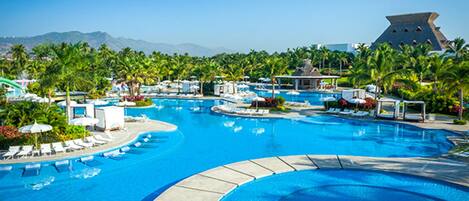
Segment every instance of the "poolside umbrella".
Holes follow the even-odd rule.
[[[286,95],[291,95],[292,96],[291,100],[293,101],[293,96],[298,96],[300,93],[296,91],[290,91],[286,93],[288,94]]]
[[[64,107],[66,106],[66,101],[62,101],[56,104],[59,106]],[[78,103],[75,101],[70,101],[70,105],[75,105]]]
[[[19,132],[25,134],[35,134],[35,145],[36,149],[38,147],[38,143],[37,142],[38,138],[37,133],[47,132],[48,131],[52,130],[52,126],[44,124],[37,124],[37,123],[35,120],[34,124],[21,127],[20,129],[19,127]]]
[[[326,110],[328,107],[328,102],[336,101],[336,98],[332,97],[324,97],[320,99],[321,101],[326,102],[326,108],[327,106]]]
[[[239,90],[240,89],[244,89],[249,88],[249,86],[245,84],[240,84],[242,85],[238,85]]]
[[[134,102],[129,102],[126,100],[123,102],[121,102],[117,103],[117,106],[124,106],[122,107],[130,106],[134,106],[137,104]]]
[[[366,103],[366,100],[362,99],[354,98],[348,101],[351,103],[356,104],[356,109],[358,106],[358,104],[362,104]]]
[[[258,102],[261,101],[265,101],[265,99],[261,97],[257,97],[253,98],[253,101],[257,102],[256,103],[256,111],[258,108]]]
[[[110,103],[107,101],[96,99],[98,100],[91,101],[89,102],[96,106],[106,105]]]

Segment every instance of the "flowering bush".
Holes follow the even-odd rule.
[[[372,109],[376,107],[376,101],[372,98],[368,97],[366,98],[365,99],[366,103],[363,104],[363,108],[367,110],[368,110]]]
[[[21,135],[18,131],[16,127],[12,126],[0,126],[0,135],[1,135],[6,139],[12,139],[16,138],[21,137]]]
[[[338,104],[342,107],[346,107],[348,104],[348,102],[344,99],[342,98],[338,100]]]
[[[251,107],[256,107],[256,105],[259,107],[271,107],[273,108],[278,106],[279,104],[279,100],[277,99],[267,98],[263,98],[266,100],[264,101],[252,101],[251,103]]]
[[[124,100],[132,102],[141,101],[145,100],[144,99],[144,96],[138,95],[140,96],[124,96]]]

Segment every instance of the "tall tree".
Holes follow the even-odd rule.
[[[458,117],[461,121],[463,119],[464,103],[464,92],[468,90],[469,88],[469,61],[464,61],[457,64],[453,64],[450,68],[445,71],[441,79],[445,81],[446,89],[447,87],[448,91],[453,92],[457,91],[459,95],[460,108],[459,109],[458,113]]]

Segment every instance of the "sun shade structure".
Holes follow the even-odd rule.
[[[36,120],[34,123],[34,124],[21,127],[19,130],[20,133],[27,134],[35,134],[35,146],[38,147],[37,138],[38,138],[37,133],[41,133],[49,131],[53,129],[52,126],[44,124],[37,124]]]
[[[385,17],[390,21],[390,25],[382,34],[372,45],[371,48],[374,49],[381,43],[387,43],[393,47],[397,49],[404,45],[410,45],[414,46],[420,44],[429,44],[434,51],[440,51],[446,49],[448,42],[446,38],[440,30],[440,27],[437,27],[434,23],[435,19],[440,15],[434,12],[425,12],[423,13],[417,13],[389,16]]]
[[[403,116],[403,120],[412,121],[424,122],[425,121],[426,111],[426,105],[424,101],[403,101],[403,112],[402,110]],[[413,114],[409,113],[408,106],[411,105],[417,105],[421,105],[421,110],[419,114]]]
[[[70,122],[71,125],[88,126],[94,125],[98,123],[99,123],[99,119],[87,117],[82,117],[84,118],[80,118],[72,119]]]
[[[284,75],[275,77],[278,81],[278,85],[281,86],[281,80],[284,79],[289,80],[293,80],[295,90],[302,89],[312,89],[316,90],[321,89],[325,86],[320,83],[325,79],[331,79],[331,81],[333,88],[337,87],[337,80],[341,76],[321,75],[318,69],[313,67],[310,59],[303,59],[303,66],[297,67],[293,75]]]
[[[376,116],[377,118],[386,119],[398,119],[400,111],[399,110],[400,106],[400,102],[399,100],[387,99],[381,99],[377,101],[376,112]],[[392,105],[392,109],[393,113],[392,114],[382,113],[381,110],[384,109],[384,103],[391,103]]]

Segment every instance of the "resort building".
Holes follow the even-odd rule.
[[[341,77],[339,76],[325,75],[321,75],[318,68],[314,68],[311,63],[311,60],[307,59],[303,59],[304,63],[302,67],[297,67],[293,75],[288,75],[276,76],[277,82],[281,87],[281,79],[289,80],[293,80],[293,85],[295,90],[301,89],[306,90],[312,90],[331,89],[329,88],[335,89],[337,86],[337,79]],[[322,81],[326,79],[330,79],[331,81],[329,85]]]
[[[372,49],[376,48],[378,44],[383,43],[388,43],[394,48],[398,48],[403,45],[415,45],[424,43],[432,45],[434,51],[441,51],[445,49],[448,42],[446,38],[440,30],[440,27],[437,27],[434,23],[435,19],[440,15],[434,12],[426,12],[424,13],[417,13],[400,15],[390,16],[385,17],[390,21],[391,24],[371,46]]]
[[[355,53],[356,49],[358,46],[358,44],[352,43],[342,43],[338,44],[315,44],[312,46],[319,50],[320,48],[324,47],[329,50],[332,51],[340,51],[344,52]]]

